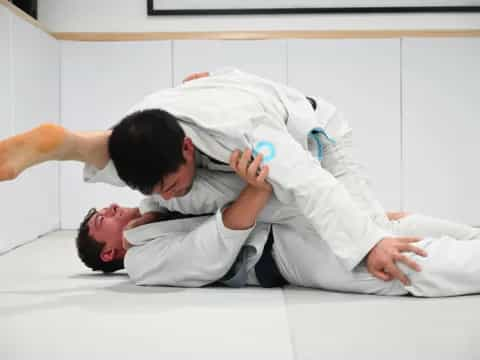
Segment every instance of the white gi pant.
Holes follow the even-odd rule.
[[[425,258],[412,253],[404,253],[418,263],[423,271],[417,272],[402,263],[397,263],[398,267],[410,278],[411,286],[404,286],[399,280],[385,281],[376,278],[367,271],[364,261],[352,271],[348,271],[338,260],[328,247],[304,222],[274,225],[275,240],[273,254],[281,273],[290,284],[329,290],[384,295],[404,295],[409,293],[416,296],[428,297],[449,296],[476,293],[480,293],[480,240],[480,229],[465,225],[417,214],[413,214],[395,221],[389,221],[382,206],[375,198],[366,177],[362,173],[362,167],[352,158],[352,130],[341,116],[336,116],[325,129],[328,135],[336,139],[336,144],[325,143],[322,166],[333,174],[347,189],[358,206],[369,214],[376,224],[394,235],[423,237],[422,241],[412,244],[423,249],[429,254]]]

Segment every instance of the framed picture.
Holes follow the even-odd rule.
[[[37,0],[7,0],[31,16],[35,19],[37,19]]]
[[[480,12],[480,0],[361,0],[201,0],[147,0],[147,7],[148,15],[218,15],[259,14],[298,14],[321,13],[403,13],[426,12]]]

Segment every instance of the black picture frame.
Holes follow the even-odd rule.
[[[37,8],[38,8],[37,4],[37,0],[9,0],[9,1],[26,13],[35,19],[38,19]]]
[[[268,14],[340,14],[397,13],[435,13],[458,12],[466,13],[467,12],[480,12],[480,6],[426,6],[394,7],[353,7],[347,8],[343,7],[327,8],[282,8],[228,9],[189,9],[167,10],[159,10],[154,8],[154,0],[147,0],[147,15],[152,16],[179,15],[245,15]]]

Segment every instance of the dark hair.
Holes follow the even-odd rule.
[[[93,215],[97,212],[95,208],[91,208],[83,220],[80,225],[78,234],[76,239],[77,253],[80,258],[85,265],[93,270],[100,270],[107,274],[124,268],[124,263],[123,259],[119,259],[108,262],[104,262],[101,258],[100,255],[104,245],[96,241],[89,233],[89,229],[88,222]]]
[[[157,109],[150,109],[136,112],[125,117],[114,127],[108,143],[109,154],[117,170],[119,177],[131,188],[140,190],[143,194],[151,194],[155,185],[163,180],[165,176],[177,170],[185,161],[182,151],[185,133],[180,126],[176,117],[165,111]]]

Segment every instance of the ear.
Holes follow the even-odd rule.
[[[110,262],[114,260],[115,254],[115,249],[110,249],[108,250],[103,250],[100,255],[101,260],[104,262]]]
[[[191,138],[187,137],[185,137],[183,143],[182,151],[183,155],[186,160],[191,160],[193,157],[195,149],[195,147]]]

